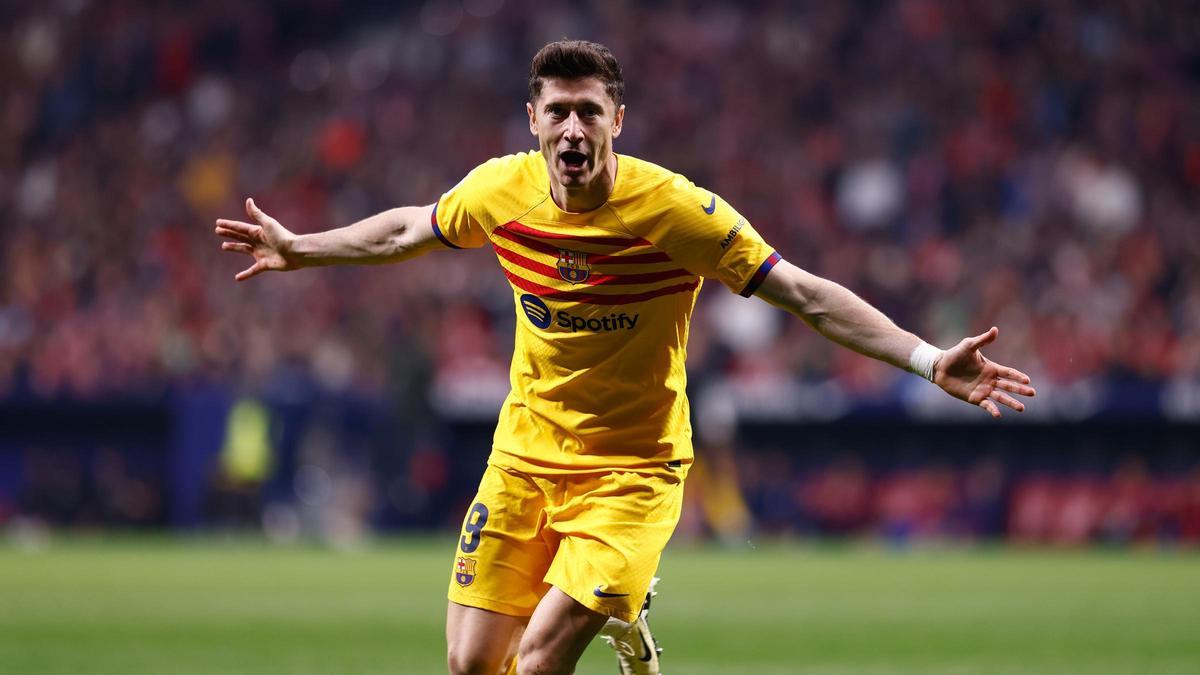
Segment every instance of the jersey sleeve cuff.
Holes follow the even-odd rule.
[[[768,257],[760,266],[740,293],[744,297],[751,297],[765,279],[770,271],[781,259],[781,255],[773,251]]]
[[[438,224],[436,215],[438,203],[435,203],[431,215],[431,227],[436,237],[446,246],[453,249],[461,249],[461,247],[454,244],[447,239],[442,232]]]

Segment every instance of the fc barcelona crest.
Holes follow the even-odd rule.
[[[559,249],[559,255],[557,267],[561,277],[568,282],[581,283],[587,280],[590,275],[590,268],[587,262],[587,253],[563,249]]]
[[[465,587],[471,584],[475,580],[476,572],[476,560],[463,557],[457,557],[455,567],[455,581],[461,586]]]

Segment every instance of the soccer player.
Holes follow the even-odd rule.
[[[398,262],[441,248],[492,247],[512,287],[517,323],[510,392],[500,414],[491,456],[463,526],[449,580],[447,628],[449,670],[453,673],[570,673],[589,642],[601,632],[615,646],[623,673],[658,673],[658,656],[645,619],[654,573],[680,514],[683,483],[692,460],[684,364],[690,316],[703,279],[715,279],[743,297],[757,296],[800,317],[825,337],[868,356],[920,374],[950,394],[999,417],[1001,406],[1024,410],[1014,395],[1035,395],[1027,375],[984,358],[979,349],[997,338],[996,327],[942,351],[905,332],[847,289],[788,264],[728,202],[666,169],[612,150],[624,122],[622,69],[605,46],[578,40],[546,44],[531,62],[527,115],[540,149],[486,161],[430,206],[394,208],[347,227],[304,236],[294,235],[248,199],[245,208],[252,222],[216,221],[223,249],[252,255],[255,263],[234,277],[242,281],[263,272],[332,264]]]

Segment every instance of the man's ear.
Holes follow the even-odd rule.
[[[535,111],[532,103],[528,102],[526,104],[527,113],[529,118],[529,128],[531,133],[536,137],[538,134]]]
[[[612,132],[613,138],[617,138],[620,134],[623,126],[623,120],[625,109],[625,105],[623,104],[617,108],[613,123]]]

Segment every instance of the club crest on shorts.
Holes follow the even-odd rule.
[[[590,275],[590,268],[587,262],[587,253],[563,249],[559,249],[557,268],[562,278],[568,282],[581,283],[587,280]]]
[[[476,560],[464,557],[457,557],[455,565],[455,580],[459,585],[464,587],[468,586],[475,580],[476,574]]]

